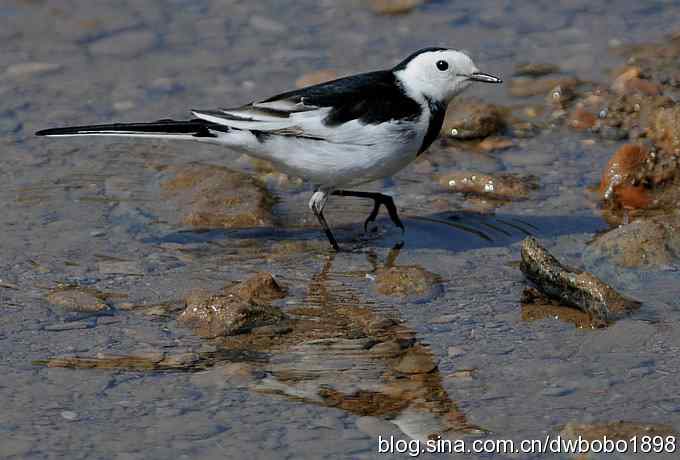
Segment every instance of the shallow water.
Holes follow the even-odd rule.
[[[583,143],[589,136],[558,128],[546,131],[500,153],[452,152],[437,144],[425,155],[437,162],[427,173],[413,165],[373,189],[387,191],[395,197],[407,227],[403,250],[391,250],[402,236],[383,216],[377,235],[360,236],[369,204],[336,198],[326,213],[348,251],[332,256],[306,207],[310,186],[270,188],[281,199],[274,209],[280,227],[196,232],[174,224],[178,210],[163,197],[157,165],[216,164],[253,172],[249,162],[211,146],[97,139],[47,140],[31,136],[35,130],[55,125],[185,117],[188,109],[236,105],[291,88],[301,74],[328,67],[344,74],[390,66],[420,46],[445,45],[469,50],[482,70],[510,77],[517,62],[550,62],[585,80],[607,81],[607,72],[623,63],[609,45],[661,40],[680,22],[679,1],[433,1],[404,16],[377,16],[361,1],[240,2],[229,0],[113,2],[8,0],[0,7],[1,68],[26,61],[59,64],[54,69],[20,75],[0,74],[0,186],[2,246],[0,265],[0,339],[4,358],[0,364],[0,458],[378,458],[376,433],[421,437],[439,429],[444,414],[491,432],[494,438],[541,438],[567,423],[627,420],[680,426],[678,299],[677,266],[655,271],[619,271],[606,267],[587,267],[620,290],[644,302],[640,312],[603,330],[580,329],[556,320],[522,321],[519,299],[526,282],[517,267],[520,241],[534,234],[566,263],[582,267],[581,253],[594,234],[607,228],[589,191],[618,144],[607,141]],[[173,318],[186,293],[195,288],[215,289],[260,270],[271,271],[290,290],[283,310],[305,307],[334,312],[349,308],[365,309],[367,315],[397,319],[416,342],[428,348],[440,367],[399,410],[388,415],[359,398],[352,406],[352,394],[359,389],[385,396],[394,385],[384,363],[347,350],[300,345],[230,359],[254,362],[255,377],[245,382],[227,377],[220,366],[200,372],[145,372],[44,368],[31,361],[62,355],[130,354],[148,350],[212,352],[214,345],[177,326]],[[534,174],[541,185],[527,200],[502,205],[493,217],[479,215],[463,196],[443,192],[432,176],[452,169]],[[120,310],[101,316],[76,315],[49,304],[45,296],[60,282],[91,287],[137,305],[169,305],[168,316]],[[437,275],[440,283],[429,295],[396,299],[379,294],[373,284],[377,268],[416,265]],[[479,87],[465,95],[504,105],[518,105],[505,87]],[[100,264],[112,261],[131,262],[137,274],[107,274]],[[277,248],[291,241],[309,243],[290,255],[277,256]],[[314,396],[330,388],[346,397],[333,405]]]

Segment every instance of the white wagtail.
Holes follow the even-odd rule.
[[[381,205],[385,205],[392,222],[404,231],[392,197],[379,193],[347,190],[343,188],[366,183],[393,175],[411,162],[428,148],[440,132],[449,102],[472,82],[501,83],[501,78],[480,72],[470,58],[462,52],[444,48],[427,48],[415,52],[391,69],[354,75],[288,92],[232,109],[192,110],[195,119],[187,121],[161,120],[149,123],[121,123],[48,129],[37,132],[38,136],[81,136],[98,135],[192,140],[223,145],[257,158],[270,161],[282,172],[308,180],[316,187],[309,204],[334,250],[340,249],[323,215],[323,209],[330,195],[371,198],[375,206],[363,225],[365,229],[377,216]]]

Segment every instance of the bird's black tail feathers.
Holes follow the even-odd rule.
[[[42,130],[34,133],[38,136],[62,136],[107,135],[153,137],[171,137],[175,136],[188,137],[218,137],[215,132],[226,132],[230,128],[200,119],[194,119],[186,121],[178,121],[165,119],[154,122],[146,123],[122,123],[54,128]]]

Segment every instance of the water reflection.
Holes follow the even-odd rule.
[[[443,387],[441,375],[436,367],[437,359],[426,345],[419,342],[414,331],[394,317],[379,313],[361,303],[360,299],[347,288],[329,288],[332,266],[337,255],[330,255],[321,270],[310,282],[306,302],[309,306],[296,309],[292,312],[299,319],[298,330],[303,331],[294,344],[273,354],[267,366],[267,377],[254,385],[257,391],[278,394],[315,404],[343,409],[355,415],[380,417],[393,423],[405,434],[416,439],[426,439],[440,436],[480,432],[478,428],[471,425]],[[398,248],[389,252],[385,265],[393,266],[399,252]],[[375,255],[369,255],[369,261],[375,262]]]
[[[443,386],[442,377],[437,368],[437,358],[426,344],[421,343],[413,330],[399,319],[396,309],[388,311],[363,302],[356,292],[333,274],[333,264],[342,254],[331,254],[326,259],[320,272],[310,279],[305,297],[286,310],[287,319],[279,324],[257,327],[247,333],[213,339],[214,350],[209,352],[167,353],[160,351],[131,356],[99,354],[95,357],[61,357],[35,363],[55,367],[114,369],[163,372],[180,371],[195,372],[217,367],[223,370],[235,363],[244,363],[247,370],[245,386],[241,375],[239,385],[256,392],[294,399],[306,403],[341,409],[358,416],[373,416],[391,422],[406,435],[415,439],[431,439],[440,436],[450,438],[484,431],[469,423]],[[383,266],[394,267],[399,253],[398,247],[389,252]],[[378,265],[376,254],[368,254],[369,263]]]

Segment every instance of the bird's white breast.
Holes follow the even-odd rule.
[[[430,118],[429,110],[424,109],[417,120],[394,120],[378,124],[365,124],[355,119],[340,125],[328,127],[323,124],[324,114],[314,111],[291,115],[291,125],[300,127],[309,137],[289,135],[266,134],[259,137],[246,130],[233,130],[220,135],[219,141],[259,158],[269,160],[282,172],[301,177],[327,189],[364,183],[392,175],[413,161],[423,141]]]

